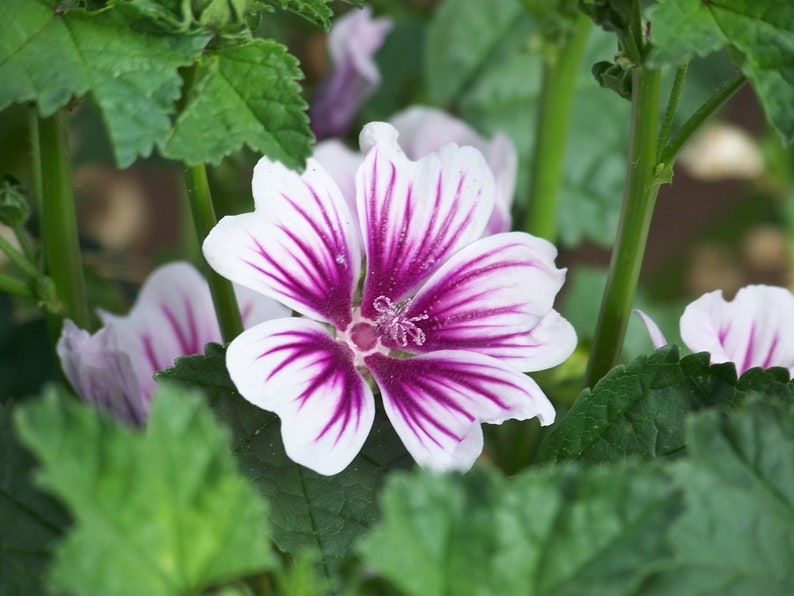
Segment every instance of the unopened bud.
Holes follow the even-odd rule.
[[[10,175],[5,175],[0,186],[0,224],[3,224],[13,229],[19,229],[26,221],[30,212],[27,196],[18,181]]]

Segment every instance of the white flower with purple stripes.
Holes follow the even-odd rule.
[[[480,238],[494,207],[494,179],[479,151],[450,144],[414,163],[399,149],[395,128],[381,122],[365,126],[360,140],[366,156],[356,175],[356,219],[330,174],[312,158],[301,175],[263,157],[254,170],[255,212],[223,218],[204,242],[204,253],[211,266],[229,279],[279,300],[302,316],[271,320],[247,330],[229,345],[226,362],[232,379],[245,399],[280,416],[286,452],[293,460],[325,475],[343,471],[360,450],[376,416],[373,388],[379,389],[385,412],[405,446],[419,464],[438,470],[469,468],[483,449],[482,424],[537,417],[543,425],[553,422],[555,410],[536,383],[523,372],[545,369],[566,360],[576,345],[573,327],[552,309],[566,272],[555,267],[556,250],[550,243],[523,233],[504,233]]]

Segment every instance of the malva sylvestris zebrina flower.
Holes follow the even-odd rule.
[[[739,375],[754,367],[766,368],[776,366],[787,368],[794,375],[794,296],[785,288],[762,285],[750,285],[740,289],[732,301],[725,301],[721,290],[707,293],[688,305],[680,319],[680,336],[685,345],[694,352],[710,352],[711,363],[733,362]],[[644,313],[637,311],[648,329],[655,348],[659,348],[667,343],[657,325]]]
[[[542,425],[553,422],[555,410],[536,383],[522,372],[550,368],[568,358],[577,341],[572,326],[551,307],[566,273],[553,265],[557,250],[550,243],[521,232],[481,237],[494,205],[494,178],[478,150],[450,144],[414,163],[399,150],[396,130],[386,123],[371,123],[361,133],[362,150],[367,154],[356,176],[357,220],[328,172],[312,158],[301,175],[263,157],[256,166],[253,179],[255,212],[223,218],[204,241],[204,254],[213,268],[233,281],[272,296],[303,316],[267,321],[244,332],[227,347],[227,367],[238,390],[251,403],[279,414],[286,452],[293,460],[327,476],[342,471],[359,452],[374,422],[375,404],[371,383],[379,389],[385,412],[407,449],[419,464],[437,470],[470,468],[484,446],[480,424],[538,417]]]

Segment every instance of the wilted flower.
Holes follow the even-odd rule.
[[[70,320],[66,320],[57,348],[63,370],[75,390],[83,399],[115,414],[120,420],[141,425],[147,417],[151,396],[157,385],[153,378],[154,372],[169,367],[178,356],[203,353],[205,343],[222,341],[207,282],[192,265],[180,261],[162,266],[153,272],[142,287],[135,304],[127,316],[119,316],[103,311],[98,312],[104,326],[93,335],[79,328]],[[245,289],[239,289],[238,294],[244,324],[248,326],[287,313],[286,309],[274,301]]]
[[[493,211],[486,227],[486,233],[491,234],[509,231],[511,226],[510,211],[515,190],[517,170],[517,153],[511,138],[498,131],[489,142],[464,122],[439,109],[423,106],[412,106],[394,115],[389,121],[399,133],[401,147],[409,159],[417,160],[437,150],[446,143],[453,142],[461,146],[472,146],[483,154],[495,178],[496,188],[496,199]],[[330,139],[317,144],[314,156],[331,174],[355,213],[355,174],[364,156],[347,148],[339,139]]]
[[[319,85],[315,93],[309,112],[312,129],[317,139],[341,136],[347,133],[355,113],[364,100],[370,96],[380,83],[380,74],[373,58],[392,26],[392,21],[387,18],[372,19],[371,8],[366,6],[360,10],[352,10],[335,22],[328,36],[328,46],[332,65],[329,72]]]
[[[784,288],[762,285],[751,285],[740,289],[732,301],[724,300],[721,290],[707,293],[687,306],[680,320],[680,332],[683,343],[694,352],[710,352],[712,363],[733,362],[739,375],[751,368],[778,366],[787,368],[794,375],[794,296]],[[639,313],[647,327],[656,349],[667,343],[658,327],[645,313]]]
[[[554,421],[554,409],[540,388],[523,371],[541,370],[564,361],[576,347],[573,327],[551,308],[566,273],[554,266],[555,248],[547,242],[521,232],[481,237],[494,205],[494,179],[479,151],[450,144],[414,163],[407,158],[397,145],[397,132],[388,124],[372,123],[361,132],[362,150],[368,151],[355,180],[356,218],[329,173],[315,159],[310,159],[302,176],[264,157],[257,165],[253,177],[255,212],[222,219],[204,242],[204,253],[211,266],[234,281],[278,299],[304,317],[280,318],[255,326],[233,341],[227,351],[227,368],[240,393],[251,402],[280,416],[285,450],[293,460],[326,475],[342,471],[361,449],[373,423],[376,408],[370,381],[379,388],[386,413],[405,446],[418,463],[436,469],[468,469],[484,447],[480,423],[537,417],[543,425]]]

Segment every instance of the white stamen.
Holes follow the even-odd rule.
[[[408,299],[402,306],[395,305],[388,297],[378,296],[373,302],[373,306],[380,315],[375,321],[377,330],[385,337],[395,342],[401,347],[407,347],[409,337],[417,345],[421,346],[426,341],[426,335],[415,323],[429,318],[426,313],[408,318],[403,315],[410,305],[412,299]]]

